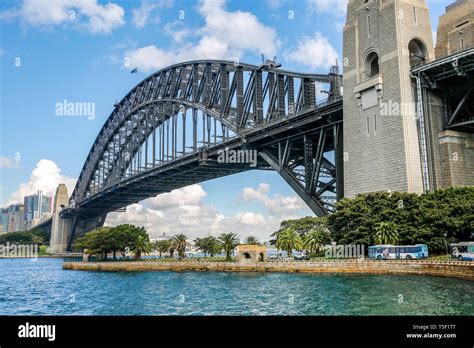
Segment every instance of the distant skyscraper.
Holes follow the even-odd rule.
[[[40,190],[36,194],[29,196],[24,196],[24,205],[25,209],[24,213],[25,227],[26,229],[30,229],[39,223],[45,218],[51,217],[52,197],[44,196]]]
[[[0,208],[0,233],[20,231],[31,229],[46,219],[52,217],[52,197],[44,196],[42,192],[38,191],[37,193],[29,196],[25,196],[23,204],[20,203],[12,204],[6,208]]]
[[[1,208],[0,211],[0,222],[2,226],[2,233],[4,233],[8,232],[8,225],[9,217],[8,208]]]
[[[8,207],[8,232],[20,231],[25,229],[24,210],[24,205],[22,204],[13,204]]]

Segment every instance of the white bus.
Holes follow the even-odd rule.
[[[380,260],[385,259],[420,259],[428,257],[428,246],[424,244],[417,244],[415,245],[407,245],[401,246],[387,245],[383,245],[369,246],[368,250],[369,252],[369,258]]]
[[[460,243],[456,243],[450,244],[450,246],[451,254],[452,258],[457,259],[463,261],[470,261],[474,260],[474,242],[458,242]]]

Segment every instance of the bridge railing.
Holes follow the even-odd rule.
[[[260,130],[268,127],[294,118],[308,113],[317,111],[320,109],[333,104],[342,100],[342,94],[341,96],[337,96],[330,99],[325,100],[316,104],[316,105],[311,107],[307,106],[303,106],[298,112],[293,114],[289,114],[284,117],[280,117],[260,124],[255,125],[254,127],[250,128],[241,129],[239,134],[248,134],[258,130]]]

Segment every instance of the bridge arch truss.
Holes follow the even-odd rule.
[[[332,148],[326,144],[339,139],[338,126],[342,122],[341,77],[333,68],[329,74],[307,74],[227,61],[194,61],[175,65],[158,71],[145,79],[136,86],[118,103],[100,131],[85,162],[72,196],[68,213],[102,216],[98,221],[103,221],[103,216],[110,210],[106,208],[100,209],[92,202],[101,200],[114,209],[169,190],[212,178],[252,169],[247,165],[215,163],[216,150],[225,148],[258,150],[259,156],[255,169],[276,169],[305,200],[318,215],[330,212],[332,203],[325,203],[320,200],[317,205],[311,205],[311,192],[328,191],[335,197],[335,156],[329,159],[323,155]],[[146,184],[145,177],[149,174],[157,175],[167,168],[171,170],[170,183],[156,190]],[[112,204],[105,197],[110,192],[118,192],[117,188],[141,181],[140,187],[134,187],[132,192],[125,193]],[[172,169],[192,170],[179,166],[190,161],[198,162],[203,169],[198,174],[178,175]],[[328,100],[322,104],[317,103],[316,96],[320,87],[327,87]],[[317,182],[320,175],[330,179]]]

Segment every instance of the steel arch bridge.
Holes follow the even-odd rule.
[[[121,210],[128,205],[171,190],[207,180],[253,169],[276,170],[319,217],[333,211],[335,202],[342,194],[342,77],[334,66],[328,74],[311,74],[286,71],[267,65],[258,66],[227,61],[206,60],[180,63],[158,71],[145,79],[132,89],[116,106],[100,131],[87,157],[67,208],[61,212],[61,218],[72,220],[68,241],[69,251],[75,237],[104,223],[107,212]],[[232,152],[243,155],[257,152],[257,159],[252,167],[244,161],[219,160],[219,155]],[[326,85],[328,98],[322,103],[317,103],[316,96],[321,84]]]

